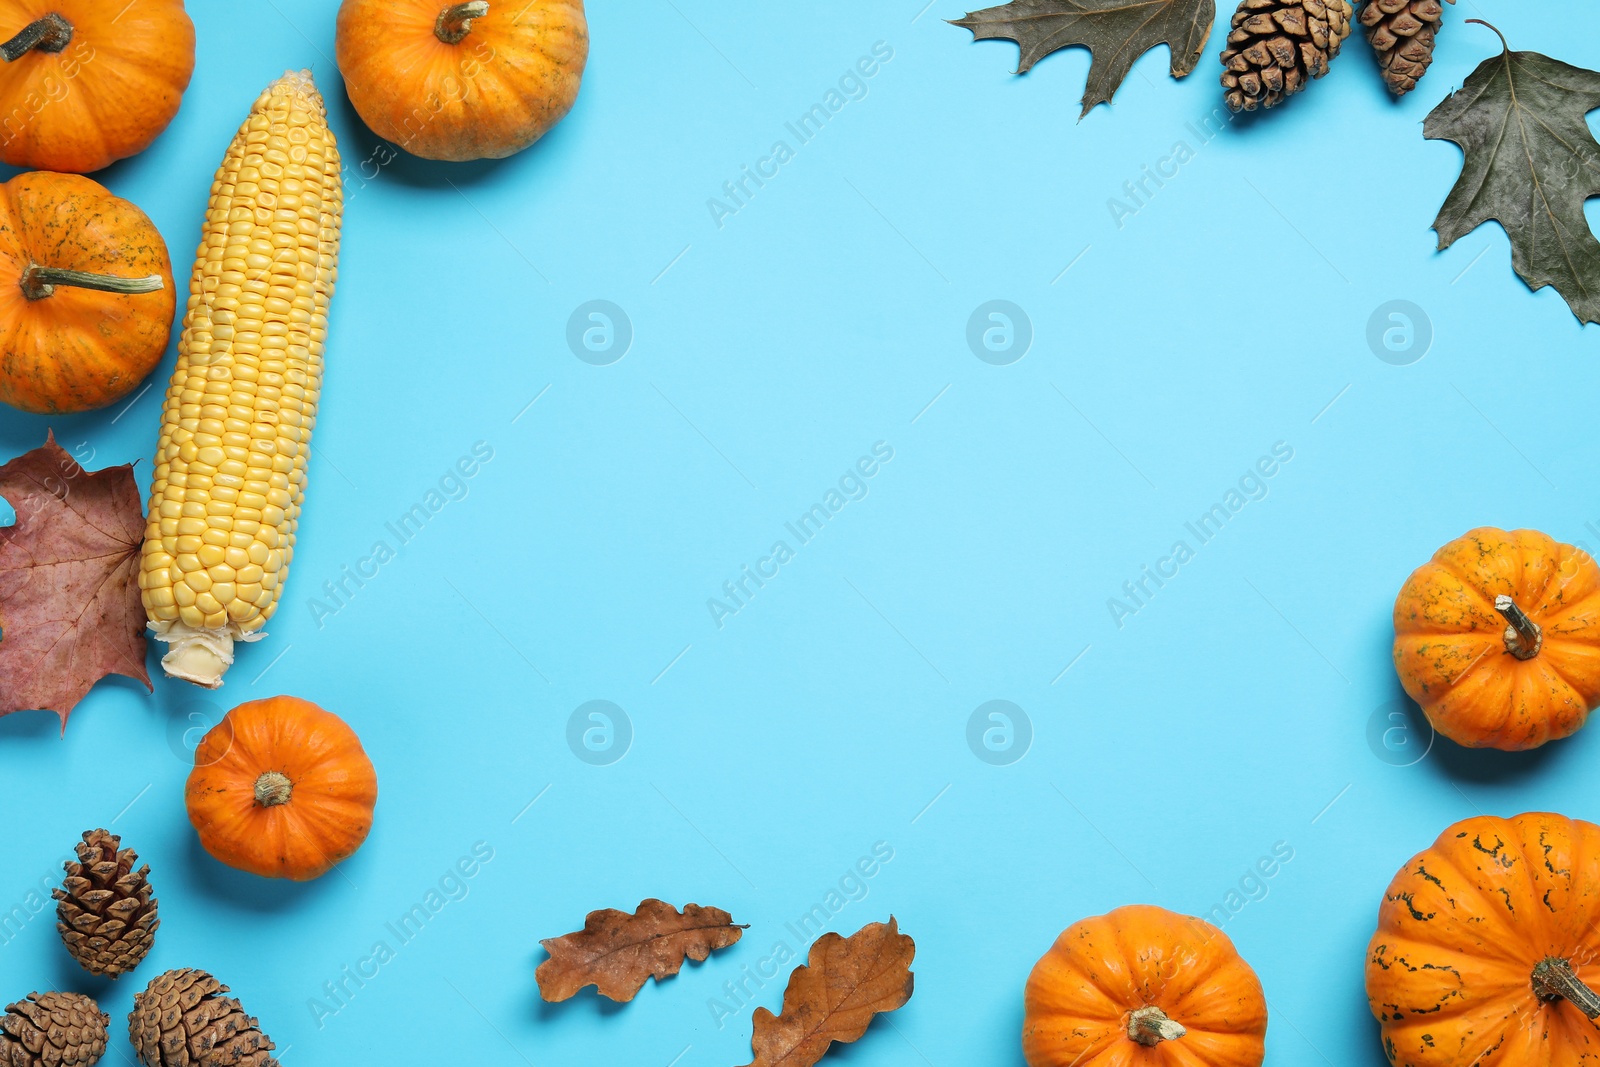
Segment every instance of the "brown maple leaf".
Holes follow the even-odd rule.
[[[583,930],[540,941],[551,957],[537,967],[536,977],[543,1000],[553,1002],[566,1000],[590,984],[603,996],[618,1002],[630,1002],[648,978],[662,979],[678,973],[686,957],[701,962],[713,951],[737,943],[746,927],[734,924],[728,911],[689,903],[681,913],[671,905],[654,898],[642,901],[634,915],[613,908],[590,912]]]
[[[847,938],[831,932],[818,939],[810,949],[807,964],[793,970],[784,994],[781,1014],[775,1016],[765,1008],[755,1010],[752,1042],[753,1062],[746,1067],[809,1067],[819,1060],[834,1041],[852,1042],[863,1036],[875,1014],[896,1010],[911,998],[915,979],[910,969],[915,953],[914,939],[899,933],[894,916],[886,924],[872,923]]]
[[[101,676],[118,673],[151,686],[145,663],[145,615],[137,583],[144,524],[141,499],[130,464],[87,473],[50,435],[45,444],[0,467],[0,493],[16,512],[15,524],[0,530],[0,716],[21,710],[48,709],[58,713],[64,730],[69,713]]]

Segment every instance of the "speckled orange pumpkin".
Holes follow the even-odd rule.
[[[1368,954],[1366,985],[1370,1007],[1379,1024],[1388,1061],[1396,1067],[1546,1067],[1593,1067],[1600,1062],[1600,997],[1593,991],[1600,986],[1600,826],[1555,814],[1531,813],[1509,818],[1477,817],[1455,824],[1399,871],[1386,892]]]
[[[343,0],[337,19],[336,56],[352,104],[373,132],[413,154],[430,159],[456,161],[505,157],[527,148],[565,116],[576,100],[588,52],[588,31],[582,0]]]
[[[86,174],[144,150],[175,116],[195,65],[195,32],[181,0],[0,0],[0,119],[0,161],[16,166]]]
[[[1505,531],[1485,526],[1443,547],[1404,584],[1394,607],[1394,661],[1402,684],[1439,732],[1462,745],[1516,750],[1532,748],[1576,732],[1600,701],[1600,567],[1587,553],[1532,530]]]
[[[160,361],[168,340],[175,310],[175,293],[167,247],[155,226],[141,210],[90,179],[76,175],[34,172],[20,175],[0,186],[0,401],[26,411],[51,414],[80,412],[113,403],[131,391]]]
[[[1069,926],[1034,968],[1026,984],[1023,1047],[1028,1067],[1261,1067],[1268,1011],[1259,980],[1222,931],[1205,921],[1146,905],[1133,905]]]
[[[306,880],[318,877],[355,852],[369,835],[377,795],[377,776],[355,733],[340,718],[307,701],[286,695],[239,704],[205,735],[195,753],[195,765],[186,786],[187,811],[205,849],[224,864],[262,876]]]

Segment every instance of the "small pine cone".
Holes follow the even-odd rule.
[[[1413,90],[1432,62],[1437,32],[1443,21],[1443,8],[1439,0],[1367,0],[1358,19],[1367,30],[1369,41],[1377,57],[1381,71],[1391,93],[1398,98]]]
[[[1221,56],[1224,67],[1222,78],[1226,103],[1233,112],[1273,107],[1285,98],[1304,89],[1310,80],[1323,76],[1351,31],[1353,10],[1348,0],[1243,0],[1232,19],[1227,45]]]
[[[159,923],[156,900],[152,896],[148,865],[135,870],[136,854],[132,849],[120,849],[120,837],[101,828],[86,832],[76,848],[78,862],[67,862],[64,886],[52,892],[57,902],[58,930],[70,954],[90,973],[115,978],[133,969],[149,953]]]
[[[145,1067],[279,1067],[278,1061],[269,1054],[276,1046],[259,1028],[258,1020],[245,1014],[238,1000],[226,995],[230,989],[204,970],[174,969],[158,975],[142,993],[136,995],[129,1019],[130,1040]]]
[[[25,1000],[7,1006],[4,1018],[0,1020],[0,1067],[89,1067],[101,1058],[106,1048],[109,1018],[90,997],[73,993],[35,992]]]

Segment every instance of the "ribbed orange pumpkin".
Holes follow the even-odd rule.
[[[176,304],[168,248],[146,214],[90,179],[76,175],[35,172],[17,176],[0,186],[0,401],[29,412],[54,414],[80,412],[115,402],[131,391],[160,361],[168,340]]]
[[[1026,984],[1023,1047],[1028,1067],[1261,1067],[1268,1011],[1259,980],[1222,931],[1205,921],[1146,905],[1133,905],[1070,926],[1034,968]]]
[[[588,52],[588,31],[582,0],[473,0],[463,3],[440,0],[344,0],[337,18],[336,56],[352,104],[373,132],[417,156],[453,161],[506,157],[530,146],[567,114],[576,99]]]
[[[1494,1064],[1498,1067],[1591,1067],[1600,1061],[1600,997],[1593,991],[1600,986],[1600,826],[1555,814],[1531,813],[1510,818],[1475,817],[1453,825],[1397,874],[1385,894],[1365,969],[1370,1009],[1378,1020],[1388,1061],[1396,1067],[1463,1067]]]
[[[177,112],[195,65],[195,33],[181,0],[137,0],[131,3],[102,0],[0,0],[0,111],[0,160],[15,166],[81,173],[92,172],[143,150],[165,129]]]
[[[377,776],[355,733],[340,718],[303,699],[282,696],[239,704],[205,735],[195,753],[195,766],[186,785],[187,812],[207,852],[227,865],[262,876],[304,880],[315,879],[355,852],[368,836],[377,797]]]
[[[1505,531],[1485,526],[1443,547],[1405,582],[1394,607],[1394,661],[1402,684],[1440,733],[1462,745],[1515,750],[1532,748],[1576,732],[1600,701],[1600,567],[1587,553],[1532,530]]]

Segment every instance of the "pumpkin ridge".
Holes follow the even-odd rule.
[[[1102,1023],[1108,1033],[1113,1031],[1126,1010],[1092,976],[1092,971],[1063,933],[1057,940],[1049,953],[1037,963],[1030,975],[1030,982],[1037,976],[1036,989],[1041,990],[1034,995],[1050,998],[1039,1007],[1052,1012],[1061,1011],[1063,1003],[1075,1003],[1074,1011],[1078,1015]],[[1080,1002],[1082,997],[1091,994],[1101,999],[1094,1007],[1099,1014],[1095,1014]],[[1073,995],[1065,995],[1056,987],[1067,980],[1076,984]]]
[[[1513,576],[1511,580],[1515,588],[1510,593],[1520,601],[1525,593],[1528,600],[1540,599],[1555,575],[1555,568],[1541,565],[1543,561],[1557,554],[1554,540],[1537,531],[1520,527],[1502,532],[1511,550]]]
[[[1592,658],[1597,671],[1590,674],[1600,673],[1600,648],[1593,649],[1593,656],[1587,657],[1582,653],[1575,654],[1569,646],[1576,645],[1587,653],[1591,646],[1584,642],[1565,642],[1559,640],[1548,643],[1539,658],[1581,697],[1585,709],[1591,709],[1600,698],[1600,677],[1596,677],[1588,690],[1582,689],[1572,675],[1585,673],[1583,669],[1586,665],[1582,663],[1575,665],[1567,661],[1573,658]]]
[[[1525,837],[1521,847],[1525,855],[1537,856],[1545,873],[1532,879],[1536,888],[1542,882],[1550,883],[1538,897],[1548,913],[1540,918],[1545,934],[1545,955],[1552,955],[1572,962],[1585,950],[1593,951],[1584,939],[1599,936],[1595,928],[1599,903],[1591,894],[1579,895],[1577,872],[1584,870],[1586,835],[1575,821],[1552,813],[1540,813],[1536,818],[1522,817],[1514,821],[1525,834],[1532,830],[1532,838]],[[1565,911],[1579,915],[1582,931],[1575,930],[1567,923],[1556,921]],[[1566,899],[1562,908],[1555,908],[1549,900],[1550,892],[1561,891]],[[1564,853],[1565,867],[1557,869],[1551,857],[1559,850]],[[1555,843],[1549,839],[1554,835],[1561,839]]]
[[[370,814],[364,814],[362,805],[347,800],[341,805],[350,810],[342,817],[336,817],[330,812],[324,810],[339,802],[330,802],[326,797],[319,797],[316,806],[303,805],[298,809],[284,811],[284,815],[296,822],[297,832],[322,831],[333,831],[346,824],[370,822]]]
[[[1531,662],[1539,674],[1546,675],[1545,684],[1548,695],[1554,699],[1558,694],[1555,689],[1547,684],[1551,678],[1565,690],[1565,694],[1561,699],[1566,706],[1572,709],[1572,713],[1564,723],[1559,717],[1549,722],[1546,730],[1547,740],[1569,736],[1583,726],[1588,716],[1588,706],[1583,694],[1576,687],[1561,671],[1558,666],[1542,653]],[[1527,686],[1535,686],[1540,681],[1534,677],[1534,671],[1524,671],[1522,675]]]
[[[1397,891],[1409,877],[1418,877],[1435,887],[1438,893],[1450,907],[1448,922],[1458,922],[1470,930],[1481,926],[1481,921],[1474,923],[1474,917],[1480,913],[1466,904],[1457,902],[1458,886],[1470,886],[1474,881],[1474,872],[1465,863],[1465,856],[1458,857],[1451,847],[1463,847],[1454,842],[1442,846],[1436,845],[1425,853],[1426,859],[1417,857],[1396,875],[1386,896]],[[1520,966],[1524,963],[1523,954],[1507,950],[1503,946],[1517,944],[1520,940],[1519,932],[1497,912],[1488,913],[1495,919],[1495,937],[1482,939],[1494,948],[1508,966]],[[1440,932],[1438,927],[1419,927],[1415,934],[1401,934],[1420,945],[1431,945],[1442,950],[1446,947],[1432,938],[1422,939],[1422,931]],[[1492,856],[1498,855],[1498,851],[1482,848],[1480,830],[1466,847],[1476,852]],[[1415,921],[1431,923],[1433,913],[1425,920],[1419,918],[1412,904],[1408,902],[1407,909]],[[1495,819],[1505,829],[1512,828],[1502,820]],[[1418,868],[1426,869],[1426,874],[1420,874]]]
[[[1455,558],[1437,554],[1429,561],[1442,572],[1459,582],[1462,588],[1477,602],[1476,606],[1483,608],[1482,615],[1499,621],[1500,617],[1493,607],[1493,601],[1495,594],[1491,589],[1492,580],[1487,580],[1489,576],[1481,574],[1475,575],[1467,573]],[[1516,589],[1512,589],[1511,595],[1515,596]]]
[[[1224,960],[1208,972],[1209,983],[1203,988],[1197,985],[1174,1002],[1173,1010],[1183,1016],[1181,1022],[1196,1040],[1188,1043],[1190,1050],[1203,1037],[1226,1037],[1257,1033],[1264,1020],[1264,997],[1261,1018],[1240,1009],[1238,996],[1228,987],[1252,983],[1259,989],[1259,980],[1247,966],[1241,966],[1242,961]]]

